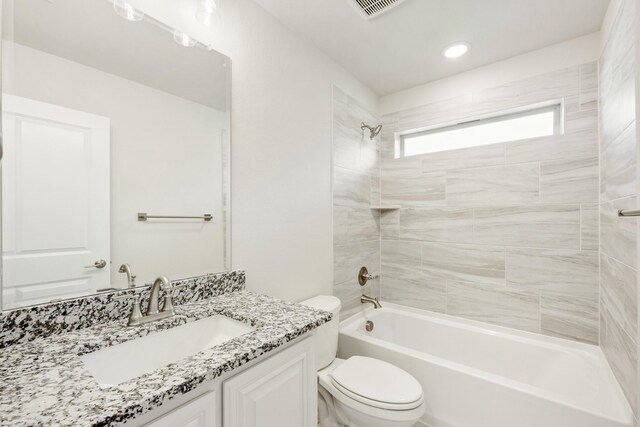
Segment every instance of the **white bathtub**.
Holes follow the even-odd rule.
[[[384,307],[378,310],[370,308],[342,322],[340,326],[339,356],[345,358],[354,355],[371,356],[394,364],[413,374],[423,386],[428,411],[421,421],[432,427],[632,427],[632,412],[599,347],[519,331],[387,303],[383,303]],[[367,319],[373,321],[375,326],[372,332],[366,332],[363,325]]]

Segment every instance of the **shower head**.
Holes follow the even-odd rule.
[[[365,123],[361,123],[361,129],[364,133],[364,129],[368,129],[370,132],[370,139],[372,140],[380,133],[382,129],[382,125],[378,125],[374,127],[366,125]]]

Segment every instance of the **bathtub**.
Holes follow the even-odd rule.
[[[377,310],[370,308],[340,323],[339,357],[345,358],[355,355],[369,356],[389,362],[411,373],[422,384],[428,409],[421,422],[432,427],[632,427],[632,412],[601,351],[598,347],[491,325],[392,304],[384,302],[384,308]],[[374,321],[374,329],[368,333],[364,327],[367,320]]]

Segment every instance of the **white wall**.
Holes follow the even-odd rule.
[[[480,90],[494,87],[586,63],[597,61],[600,57],[601,47],[601,34],[598,32],[521,55],[469,71],[392,94],[381,97],[379,103],[379,111],[380,115],[390,114],[399,111],[417,107],[429,103],[452,98]]]
[[[298,300],[320,293],[330,293],[332,285],[331,115],[331,88],[334,83],[350,95],[358,99],[371,111],[377,111],[376,95],[338,65],[307,42],[289,31],[263,9],[250,0],[223,0],[219,28],[205,28],[194,19],[197,0],[140,0],[132,2],[159,20],[188,32],[230,57],[233,63],[232,96],[232,266],[247,270],[247,289],[287,299]]]
[[[126,276],[117,272],[121,263],[130,263],[139,284],[151,282],[160,274],[176,279],[224,270],[224,225],[222,215],[222,170],[211,165],[222,165],[222,132],[228,132],[228,119],[226,114],[212,108],[55,56],[27,47],[4,41],[3,46],[3,92],[107,117],[111,123],[111,273],[113,286],[126,286]],[[137,222],[136,212],[180,215],[214,213],[214,219],[211,223],[195,222]]]

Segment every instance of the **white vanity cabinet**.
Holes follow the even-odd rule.
[[[216,416],[217,399],[218,397],[215,391],[211,391],[179,407],[165,415],[146,425],[145,427],[217,427]]]
[[[297,345],[289,348],[257,365],[223,382],[223,427],[308,427],[317,426],[317,390],[315,354],[312,338],[308,338]]]
[[[315,363],[315,336],[310,336],[289,346],[269,357],[261,358],[242,367],[225,377],[212,381],[204,386],[197,397],[179,396],[172,402],[146,414],[132,424],[144,427],[317,427],[317,373]]]

